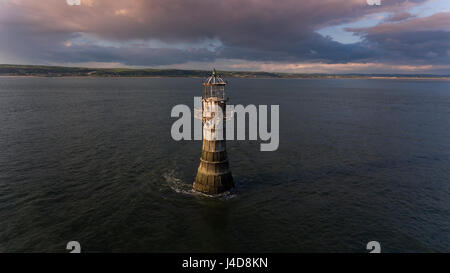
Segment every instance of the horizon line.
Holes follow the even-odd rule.
[[[232,73],[252,73],[259,74],[266,73],[264,74],[293,75],[357,75],[365,75],[369,76],[374,75],[386,76],[390,75],[413,76],[418,76],[425,75],[429,76],[446,77],[450,77],[450,74],[417,73],[357,73],[353,72],[349,73],[329,73],[305,72],[301,73],[295,72],[265,71],[243,70],[224,70],[218,69],[219,72]],[[80,69],[101,70],[112,70],[119,69],[123,70],[142,71],[146,70],[167,71],[186,71],[207,72],[211,72],[211,70],[201,69],[168,68],[141,67],[100,67],[78,66],[51,65],[43,64],[16,64],[0,63],[0,68],[5,66],[20,67],[20,66],[27,67],[43,67],[66,68]]]

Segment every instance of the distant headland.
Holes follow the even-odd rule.
[[[127,68],[98,68],[76,67],[52,66],[30,65],[22,65],[0,64],[0,76],[15,76],[56,77],[181,77],[204,78],[210,74],[210,71],[204,70],[161,69],[157,69],[145,68],[141,69]],[[450,75],[416,74],[333,74],[311,73],[292,73],[270,72],[240,71],[220,71],[221,75],[228,78],[264,78],[297,79],[340,79],[338,78],[349,79],[367,78],[374,79],[433,79],[450,80]]]

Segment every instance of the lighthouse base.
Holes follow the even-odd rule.
[[[231,172],[226,173],[222,174],[210,174],[204,173],[199,171],[197,174],[196,179],[193,185],[194,190],[210,195],[223,193],[231,190],[234,186],[234,182],[232,177]]]

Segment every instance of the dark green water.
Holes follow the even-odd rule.
[[[439,81],[367,80],[294,80],[228,79],[230,104],[280,104],[280,146],[276,152],[259,152],[260,141],[234,141],[227,143],[230,163],[237,186],[236,194],[220,199],[187,194],[193,181],[201,152],[201,141],[175,141],[171,139],[170,128],[175,119],[170,117],[171,108],[177,104],[193,105],[193,96],[201,96],[201,79],[136,79],[114,78],[107,79],[59,78],[0,78],[0,252],[64,252],[67,241],[76,240],[81,243],[82,251],[131,252],[217,251],[296,252],[367,252],[366,243],[373,240],[379,241],[383,252],[409,252],[450,251],[450,82]]]

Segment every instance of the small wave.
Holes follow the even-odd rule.
[[[224,200],[230,199],[236,197],[236,193],[235,190],[228,191],[223,193],[212,195],[207,194],[196,191],[192,188],[192,184],[183,182],[181,179],[177,178],[174,171],[173,170],[169,172],[162,175],[170,188],[177,193],[179,193],[197,196],[202,196],[215,198],[222,199],[226,199]]]
[[[173,190],[178,193],[189,194],[193,194],[193,192],[192,185],[185,183],[180,179],[175,176],[175,172],[173,170],[169,172],[164,174],[163,175],[163,176],[167,183],[169,187]]]

